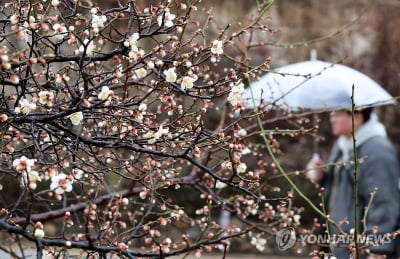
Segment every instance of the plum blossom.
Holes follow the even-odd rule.
[[[197,249],[195,253],[195,257],[198,258],[200,258],[202,256],[202,252],[201,249]]]
[[[139,194],[139,196],[141,199],[145,199],[147,196],[148,192],[144,190],[145,191],[141,191]]]
[[[162,137],[162,135],[167,134],[169,132],[168,128],[165,128],[165,129],[161,126],[160,126],[157,132],[150,132],[146,133],[143,137],[145,138],[149,138],[148,143],[150,144],[154,144],[158,139]]]
[[[141,103],[138,108],[138,110],[142,112],[146,112],[147,108],[147,104],[143,103]]]
[[[98,95],[98,98],[103,101],[107,99],[108,99],[109,96],[113,94],[113,91],[108,88],[110,87],[106,86],[103,86],[101,91]]]
[[[107,21],[107,17],[104,15],[100,15],[92,14],[92,24],[91,22],[92,28],[94,33],[98,33],[100,29],[104,27],[104,23]]]
[[[135,115],[135,120],[140,123],[143,123],[143,117],[144,119],[143,113],[139,112],[138,111]]]
[[[12,14],[14,15],[11,15],[10,20],[11,24],[16,24],[18,23],[20,19],[20,15],[16,14]]]
[[[137,33],[133,33],[132,35],[127,38],[124,42],[124,46],[130,48],[130,50],[128,54],[131,59],[136,59],[136,55],[139,53],[139,49],[137,45],[138,45],[138,41],[140,37],[141,36]]]
[[[37,238],[43,238],[45,235],[45,233],[43,229],[36,228],[34,231],[34,236]]]
[[[173,67],[166,70],[163,72],[166,78],[166,81],[170,83],[176,82],[177,78],[177,73],[176,75],[175,68]]]
[[[244,155],[246,155],[251,153],[251,149],[250,149],[247,147],[246,147],[242,150],[241,154]]]
[[[5,53],[0,56],[1,63],[1,67],[8,70],[9,69],[11,69],[11,63],[9,61],[9,55],[8,57],[7,53]],[[19,78],[17,75],[18,80],[19,82]]]
[[[54,191],[55,191],[56,194],[62,194],[65,192],[71,192],[72,190],[73,178],[74,177],[70,176],[65,175],[67,174],[61,173],[57,175],[56,175],[51,178],[51,182],[50,189]]]
[[[3,122],[8,120],[8,116],[5,114],[0,114],[0,121],[4,121]]]
[[[242,163],[239,164],[236,169],[237,173],[242,173],[246,172],[247,168],[247,165],[246,164],[242,162]]]
[[[74,177],[74,178],[79,180],[80,179],[81,179],[84,173],[81,169],[76,168],[72,170],[72,174]]]
[[[51,3],[52,6],[57,7],[60,5],[60,1],[58,0],[52,0]]]
[[[72,124],[76,126],[80,124],[81,124],[81,123],[83,119],[83,113],[79,111],[80,112],[76,112],[70,115],[69,116],[70,121],[71,119]]]
[[[173,21],[176,17],[176,15],[170,13],[169,10],[165,10],[167,11],[162,15],[158,16],[157,21],[159,26],[161,26],[163,25],[167,27],[172,27],[174,25]]]
[[[47,104],[51,106],[52,106],[52,101],[53,103],[54,96],[53,92],[49,91],[41,91],[41,93],[40,91],[38,95],[39,97],[39,103],[43,104],[43,105]]]
[[[300,224],[300,220],[301,216],[297,214],[293,216],[293,221],[294,219],[295,223]]]
[[[252,245],[256,246],[257,250],[261,251],[262,252],[265,248],[265,246],[267,242],[267,240],[259,237],[252,237],[251,242]]]
[[[14,84],[19,84],[20,80],[19,81],[19,76],[15,74],[11,74],[13,75],[10,75],[10,81]]]
[[[223,42],[219,40],[214,40],[212,44],[211,51],[212,54],[220,55],[223,54]]]
[[[28,184],[29,188],[33,190],[36,189],[37,185],[36,183],[37,181],[41,181],[41,178],[38,172],[30,170],[29,172],[27,171],[22,172],[22,176],[24,179],[24,183],[27,184]]]
[[[19,99],[19,106],[15,108],[15,112],[18,114],[22,112],[22,113],[26,115],[30,113],[31,111],[36,109],[37,107],[35,103],[31,102],[28,100],[24,98],[23,97],[20,101]]]
[[[96,27],[100,28],[104,27],[104,23],[107,21],[107,17],[104,15],[100,15],[92,14],[92,26],[98,26]]]
[[[129,199],[125,197],[123,198],[119,201],[119,205],[120,204],[124,206],[128,205],[129,203]]]
[[[189,89],[193,88],[193,83],[197,80],[197,76],[186,76],[182,78],[182,81],[180,85],[183,90]]]
[[[31,34],[29,30],[28,31],[29,26],[28,22],[24,22],[22,26],[18,32],[17,31],[16,38],[19,40],[23,40],[27,41],[31,38],[29,37],[27,37]]]
[[[25,171],[30,172],[32,167],[34,166],[35,161],[34,159],[30,159],[24,156],[20,157],[22,158],[18,158],[13,161],[13,166],[16,170],[20,172]]]
[[[131,47],[131,49],[133,49],[137,51],[138,49],[138,47],[137,46],[140,35],[138,33],[134,33],[124,41],[124,46],[127,47]]]
[[[86,47],[86,54],[91,55],[93,55],[96,49],[96,45],[91,40],[90,43],[88,39],[86,39],[83,41],[83,45],[80,46],[78,50],[81,54],[82,53],[85,51],[85,45]]]
[[[241,128],[241,129],[237,131],[235,135],[239,137],[243,137],[247,135],[247,131],[245,129]]]
[[[220,189],[222,189],[226,187],[228,185],[218,180],[217,181],[215,187],[215,188]]]
[[[232,87],[230,94],[229,92],[229,94],[227,99],[231,104],[232,106],[237,107],[237,105],[239,105],[242,99],[242,95],[244,91],[244,84],[239,81]]]
[[[57,40],[61,40],[66,36],[68,32],[66,26],[63,24],[61,24],[57,23],[53,25],[54,35],[54,36]]]
[[[147,75],[147,71],[146,69],[142,67],[143,68],[136,69],[134,72],[138,79],[139,77],[139,79],[145,77]]]

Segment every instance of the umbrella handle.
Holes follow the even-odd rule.
[[[318,144],[319,140],[315,137],[313,139],[313,154],[314,152],[313,157],[315,153],[316,154],[318,155],[319,151],[319,142]],[[318,124],[319,120],[318,116],[317,114],[313,114],[312,118],[313,128],[316,129],[317,129]],[[320,158],[319,156],[318,159]]]

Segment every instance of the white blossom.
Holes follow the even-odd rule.
[[[96,14],[99,10],[98,9],[94,7],[95,8],[91,8],[90,13],[92,14]]]
[[[66,36],[68,32],[66,26],[63,24],[61,24],[57,23],[53,25],[54,35],[56,38],[56,39],[60,40],[64,38],[64,36]]]
[[[40,229],[38,228],[34,230],[34,236],[37,238],[43,238],[45,235],[45,233],[43,229]]]
[[[138,41],[140,37],[141,36],[137,33],[134,33],[124,41],[124,46],[126,47],[130,47],[130,50],[128,54],[129,56],[129,58],[136,60],[137,54],[141,54],[140,53],[139,49],[137,45],[138,45]]]
[[[29,188],[33,190],[36,189],[37,185],[36,183],[37,181],[41,181],[41,178],[38,172],[37,171],[33,171],[31,170],[30,172],[26,171],[22,172],[22,176],[24,180],[24,184],[28,184]]]
[[[65,192],[71,192],[72,190],[73,178],[70,176],[65,175],[67,174],[61,173],[57,175],[56,175],[51,178],[51,182],[50,189],[54,191],[55,191],[56,194],[62,194]]]
[[[183,90],[189,89],[193,88],[193,83],[197,80],[197,76],[186,76],[182,78],[182,81],[180,85]]]
[[[166,81],[170,83],[172,83],[176,81],[177,79],[177,75],[175,71],[175,68],[168,68],[170,69],[166,70],[163,72],[166,77]]]
[[[228,185],[218,180],[217,181],[215,187],[215,188],[220,189],[222,189],[226,187]]]
[[[138,47],[137,46],[140,35],[137,33],[135,33],[133,34],[124,41],[124,45],[125,47],[129,47],[133,50],[138,50]]]
[[[15,74],[11,74],[13,75],[10,75],[10,81],[14,84],[19,84],[20,80],[19,81],[19,76]]]
[[[20,18],[21,17],[17,14],[13,14],[12,16],[11,14],[10,20],[11,24],[17,24],[19,22]]]
[[[142,191],[139,193],[139,197],[142,199],[145,199],[147,196],[147,191]]]
[[[7,121],[8,120],[8,116],[5,114],[0,114],[0,121]]]
[[[293,220],[298,224],[300,224],[300,220],[301,216],[297,214],[293,216]]]
[[[147,104],[143,103],[141,103],[138,108],[139,111],[144,112],[147,110]]]
[[[34,159],[30,159],[24,156],[18,158],[13,161],[13,166],[16,170],[21,172],[24,171],[30,172],[32,167],[34,166],[35,161]]]
[[[98,97],[100,100],[104,100],[108,99],[108,98],[113,92],[114,91],[110,90],[108,86],[103,86],[101,91],[98,95]]]
[[[231,103],[231,105],[235,107],[240,103],[242,99],[242,95],[244,91],[244,84],[239,81],[232,87],[231,91],[228,96],[227,100]]]
[[[159,138],[163,135],[168,133],[169,132],[168,128],[163,128],[161,125],[158,130],[154,135],[154,138],[158,139]]]
[[[15,112],[17,113],[21,113],[21,112],[26,115],[30,113],[31,111],[36,109],[37,107],[35,103],[31,102],[28,100],[24,98],[23,97],[20,101],[19,99],[19,106],[15,108]]]
[[[211,51],[211,53],[218,55],[223,54],[223,42],[219,40],[214,40],[212,44]]]
[[[251,153],[251,150],[247,147],[246,147],[242,150],[241,154],[244,155],[246,155]]]
[[[146,133],[143,137],[145,138],[149,138],[148,143],[150,144],[154,144],[158,139],[162,137],[162,135],[167,134],[169,132],[168,128],[165,128],[165,129],[161,126],[160,126],[157,132],[150,132]]]
[[[71,119],[72,124],[76,126],[80,124],[83,119],[83,113],[79,111],[80,112],[76,112],[70,115],[69,116],[70,121]]]
[[[125,206],[129,204],[129,199],[125,197],[120,200],[120,204]]]
[[[147,71],[146,69],[142,67],[143,68],[136,69],[134,72],[138,79],[139,77],[139,79],[145,77],[147,75]]]
[[[41,91],[41,93],[40,91],[38,95],[39,97],[39,103],[44,104],[42,105],[47,104],[52,102],[54,98],[54,96],[53,92],[49,91]]]
[[[168,11],[167,11],[162,15],[158,16],[157,21],[159,26],[161,26],[163,25],[167,27],[172,27],[174,25],[173,21],[176,17],[176,15],[172,14]]]
[[[29,16],[28,18],[28,22],[31,24],[33,24],[36,20],[34,16]]]
[[[155,65],[153,61],[148,61],[147,60],[146,65],[148,69],[152,69],[156,66]]]
[[[9,56],[6,54],[2,55],[1,54],[0,58],[2,62],[8,62],[9,60]]]
[[[135,50],[135,49],[132,48],[131,51],[129,51],[128,55],[130,59],[135,60],[139,59],[141,57],[145,54],[144,50],[140,49]]]
[[[83,53],[85,50],[85,45],[86,47],[86,54],[89,55],[93,55],[96,49],[96,45],[91,40],[90,43],[88,39],[86,39],[83,41],[83,45],[80,46],[78,50],[79,50],[80,53]]]
[[[25,178],[27,181],[28,182],[32,182],[41,181],[41,178],[38,172],[36,171],[32,171],[31,169],[31,171],[24,173],[23,173]]]
[[[243,137],[247,135],[247,131],[244,129],[242,128],[236,132],[236,135],[240,137]]]
[[[140,123],[143,123],[143,117],[144,119],[143,113],[139,112],[135,114],[135,120]]]
[[[52,0],[51,3],[52,6],[57,7],[60,5],[60,1],[58,0]]]
[[[24,22],[22,26],[18,32],[17,32],[16,36],[18,40],[20,40],[29,41],[31,37],[27,37],[30,36],[31,36],[31,34],[29,30],[28,31],[29,26],[28,22]]]
[[[239,164],[236,169],[237,173],[242,173],[246,172],[247,168],[247,165],[246,164],[242,162],[242,163]]]
[[[94,33],[98,33],[100,29],[104,27],[104,23],[107,21],[107,17],[104,15],[100,15],[92,14],[92,24],[91,22],[92,28]]]
[[[266,246],[267,240],[265,239],[256,237],[252,237],[251,242],[252,245],[256,246],[257,250],[261,251],[262,252],[265,248],[265,244]]]
[[[81,169],[76,168],[72,170],[72,175],[73,175],[75,179],[81,179],[84,173]]]

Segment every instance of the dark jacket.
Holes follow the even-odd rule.
[[[398,186],[400,170],[398,158],[395,149],[386,137],[380,136],[375,136],[362,143],[357,149],[357,157],[364,160],[358,164],[358,223],[360,232],[364,231],[364,224],[360,221],[364,218],[365,208],[370,200],[371,194],[376,187],[378,190],[367,213],[366,228],[370,229],[374,226],[378,226],[378,231],[375,236],[377,238],[382,237],[381,234],[394,232],[398,226],[398,222],[400,209],[400,195]],[[349,225],[341,225],[342,229],[348,233],[354,226],[354,203],[353,199],[354,183],[354,162],[348,162],[339,169],[337,187],[334,198],[331,202],[332,211],[328,211],[332,219],[337,223],[345,219],[349,221]],[[325,188],[324,195],[327,209],[333,188],[333,177],[335,169],[332,165],[327,171],[321,184]],[[395,245],[393,240],[385,239],[385,244],[378,246],[370,247],[370,252],[390,255],[395,252]],[[348,249],[344,248],[334,248],[333,253],[339,259],[349,259]],[[329,158],[332,163],[341,158],[341,151],[336,143]],[[330,226],[330,234],[335,234],[339,233],[338,229],[334,226]],[[353,156],[352,154],[349,161],[353,161]],[[369,238],[373,238],[372,233],[370,233]]]

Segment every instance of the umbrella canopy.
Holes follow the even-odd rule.
[[[396,103],[392,96],[377,83],[366,75],[356,70],[344,65],[330,63],[317,60],[309,60],[284,66],[263,76],[260,80],[251,84],[242,95],[242,99],[247,103],[247,108],[252,108],[263,103],[270,106],[275,105],[285,108],[289,108],[293,110],[305,109],[318,110],[330,110],[346,108],[351,108],[352,88],[354,84],[354,102],[356,107],[386,105]]]

